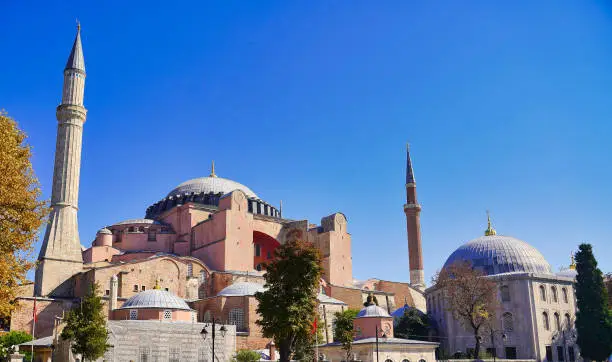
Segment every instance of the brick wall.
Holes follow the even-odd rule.
[[[52,335],[54,326],[55,317],[62,317],[64,312],[69,311],[74,304],[74,300],[70,299],[53,299],[45,298],[36,300],[37,317],[35,337],[39,338]],[[34,298],[18,298],[19,307],[11,314],[10,329],[24,331],[31,334],[32,330]]]

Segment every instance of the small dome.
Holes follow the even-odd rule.
[[[391,316],[397,319],[397,318],[401,318],[405,313],[408,310],[415,310],[419,312],[419,314],[424,315],[424,313],[416,308],[412,307],[407,304],[405,304],[405,305],[397,309],[393,312],[392,311]]]
[[[237,282],[225,288],[218,293],[218,296],[253,296],[257,292],[262,292],[266,290],[262,284],[251,282]]]
[[[256,194],[249,188],[237,182],[224,178],[213,176],[209,176],[207,177],[195,178],[182,183],[172,190],[166,197],[176,196],[188,193],[197,193],[227,194],[235,190],[241,190],[250,198],[258,198]]]
[[[120,309],[133,309],[146,308],[169,309],[192,310],[183,299],[168,291],[154,289],[138,293],[127,300]]]
[[[145,219],[147,218],[143,219],[130,219],[121,221],[114,224],[112,225],[115,226],[121,225],[136,224],[161,224],[161,223],[155,220],[151,219]]]
[[[512,272],[551,273],[551,269],[550,265],[536,248],[521,240],[512,237],[499,235],[485,235],[468,242],[456,249],[449,257],[443,267],[447,267],[458,261],[467,261],[472,263],[473,267],[482,271],[487,275],[491,275]]]
[[[372,304],[360,310],[360,311],[357,316],[357,318],[375,317],[391,317],[386,310],[374,304]]]
[[[100,229],[97,233],[100,234],[111,234],[112,236],[112,232],[109,229],[105,228]]]

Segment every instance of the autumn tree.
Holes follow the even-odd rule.
[[[101,298],[99,295],[99,286],[97,283],[92,285],[88,293],[82,300],[80,304],[68,312],[65,318],[66,325],[61,334],[62,339],[71,341],[73,353],[82,355],[84,361],[94,361],[103,356],[109,346],[107,343],[108,337],[108,333],[106,329],[106,320],[103,313],[103,306]]]
[[[612,352],[612,315],[609,309],[607,291],[601,270],[599,269],[590,244],[581,244],[575,257],[577,274],[576,279],[576,294],[577,302],[576,327],[578,334],[577,342],[583,357],[597,361],[605,361]]]
[[[31,147],[25,142],[26,136],[24,132],[19,129],[15,121],[4,112],[0,110],[0,317],[10,315],[15,306],[14,300],[18,292],[18,287],[26,281],[26,274],[33,266],[31,259],[34,241],[47,213],[46,203],[40,200],[41,193],[38,181],[33,171],[30,159],[31,155]]]
[[[453,317],[467,330],[472,330],[475,341],[475,357],[477,360],[480,356],[480,338],[479,333],[491,323],[495,318],[495,313],[499,308],[499,304],[496,293],[497,288],[495,282],[485,276],[481,271],[474,269],[470,263],[466,262],[457,262],[442,269],[434,278],[434,284],[437,289],[441,290],[444,300],[445,308],[452,313]]]
[[[348,309],[346,310],[337,312],[334,314],[335,320],[333,332],[334,341],[342,344],[342,348],[345,352],[345,361],[351,361],[352,347],[355,336],[354,324],[353,323],[359,312],[357,309]]]
[[[275,250],[274,257],[267,265],[266,273],[264,275],[266,290],[255,294],[258,304],[257,312],[261,318],[256,323],[262,327],[263,336],[267,338],[273,338],[278,348],[281,362],[288,362],[295,351],[298,344],[310,335],[313,322],[317,314],[317,297],[322,270],[320,252],[313,244],[302,240],[301,231],[293,230],[287,236],[287,242]]]

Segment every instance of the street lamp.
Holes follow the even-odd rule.
[[[217,324],[221,324],[219,331],[221,335],[221,338],[224,338],[226,334],[227,330],[223,324],[222,324],[220,319],[216,318],[213,316],[211,325],[212,329],[211,328],[212,334],[212,358],[213,362],[215,361],[215,348],[216,330],[216,326]],[[205,340],[208,335],[209,331],[208,333],[207,327],[209,327],[209,323],[206,323],[204,327],[201,332],[201,334]]]
[[[505,342],[507,338],[507,336],[503,331],[490,329],[490,336],[491,342],[493,349],[493,356],[494,362],[496,362],[497,348],[496,350],[495,339],[495,335],[496,333],[500,333],[501,337],[503,342]]]
[[[375,326],[376,344],[376,358],[377,362],[379,362],[379,331],[381,332],[383,332],[382,330],[379,330],[378,326],[378,325]],[[384,333],[382,334],[382,338],[387,338],[387,335]]]

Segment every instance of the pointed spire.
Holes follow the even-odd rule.
[[[406,145],[407,158],[406,173],[406,184],[412,184],[416,183],[415,180],[412,164],[410,154],[410,147],[408,142]]]
[[[67,61],[65,69],[75,69],[80,71],[85,72],[85,65],[80,34],[81,26],[77,19],[77,32],[70,55]]]
[[[491,223],[490,214],[488,210],[487,211],[487,216],[488,226],[486,230],[485,231],[485,236],[489,236],[496,235],[496,230],[492,227]]]
[[[211,171],[210,175],[208,176],[211,177],[217,177],[216,173],[215,172],[215,164],[214,160],[212,160]]]

